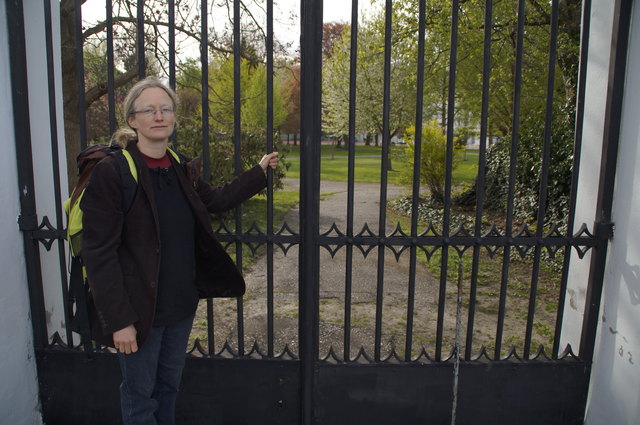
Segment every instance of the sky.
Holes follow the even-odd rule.
[[[292,43],[291,51],[295,51],[299,42],[299,38],[300,28],[299,24],[300,4],[299,0],[274,0],[274,37],[280,41]],[[347,0],[324,0],[323,5],[323,22],[350,22],[351,16],[351,1]],[[90,23],[105,19],[105,0],[87,0],[84,4],[82,9],[83,21]],[[359,0],[359,9],[361,14],[371,9],[370,0]],[[193,46],[194,56],[197,56],[198,46]],[[295,20],[289,19],[293,12],[296,16]],[[378,0],[381,4],[382,0]]]

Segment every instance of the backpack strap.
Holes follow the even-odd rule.
[[[138,179],[138,174],[137,169],[135,165],[135,163],[131,154],[129,151],[123,149],[121,151],[127,162],[130,172],[136,183],[137,183]]]
[[[167,148],[167,150],[173,157],[177,162],[181,164],[181,163],[186,162],[180,156],[179,154],[170,148]]]
[[[85,284],[85,277],[84,269],[81,257],[71,257],[71,265],[68,297],[69,301],[69,305],[72,310],[70,315],[70,326],[71,330],[78,333],[81,337],[86,350],[86,344],[91,342],[91,324],[88,303],[88,285]],[[75,303],[75,311],[73,308]]]
[[[120,149],[113,153],[118,164],[120,173],[120,177],[122,188],[122,209],[125,214],[128,212],[132,205],[137,191],[138,171],[132,156],[126,149]]]

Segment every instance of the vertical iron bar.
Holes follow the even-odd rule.
[[[489,98],[490,77],[491,63],[491,45],[493,10],[493,0],[487,0],[485,3],[483,67],[482,88],[482,97],[479,150],[478,165],[478,172],[476,182],[476,210],[474,234],[478,241],[473,247],[473,254],[470,289],[470,296],[468,314],[467,333],[465,347],[465,360],[471,360],[472,350],[477,288],[479,269],[479,258],[481,249],[480,240],[482,233],[482,225],[483,209],[485,197],[485,175],[486,157],[487,129]]]
[[[417,70],[415,125],[414,158],[412,198],[411,217],[411,233],[412,243],[410,249],[410,262],[408,292],[407,321],[406,331],[405,360],[407,362],[411,361],[415,298],[416,268],[417,270],[417,247],[415,242],[418,235],[418,204],[420,192],[420,178],[422,135],[423,119],[422,121],[424,94],[424,60],[426,25],[426,0],[420,0],[419,5],[419,15],[418,19],[419,25],[418,37]]]
[[[107,92],[108,108],[109,130],[109,134],[113,134],[116,130],[117,125],[116,116],[115,93],[115,78],[114,73],[115,69],[114,60],[113,19],[113,7],[112,0],[105,0],[106,16],[107,48]]]
[[[169,26],[168,30],[169,32],[168,37],[169,41],[168,45],[169,63],[169,81],[170,87],[175,90],[176,86],[176,63],[175,40],[175,0],[168,0],[168,22]]]
[[[347,213],[347,238],[353,238],[354,234],[353,224],[354,218],[354,204],[355,190],[354,183],[355,161],[356,113],[357,79],[358,7],[358,0],[352,0],[351,21],[350,60],[349,101],[348,170]],[[353,260],[353,246],[352,240],[346,246],[345,283],[345,300],[343,358],[345,362],[351,361],[351,337],[352,292]]]
[[[144,0],[137,0],[136,37],[137,65],[138,63],[138,75],[139,79],[143,79],[146,73],[145,52],[144,27]]]
[[[572,177],[566,235],[570,238],[573,234],[573,230],[575,223],[575,217],[582,142],[582,137],[584,113],[584,103],[586,87],[586,75],[588,55],[591,5],[591,0],[585,0],[583,1],[580,55],[577,89],[575,126],[573,159],[572,164]],[[555,329],[552,356],[553,359],[558,359],[560,348],[560,341],[566,296],[569,269],[572,247],[569,246],[565,248],[564,254]]]
[[[457,293],[456,302],[456,325],[455,329],[454,360],[454,370],[453,393],[452,402],[451,425],[455,425],[458,407],[459,378],[460,354],[461,335],[460,330],[462,323],[462,299],[463,267],[462,261],[458,261]]]
[[[78,103],[79,128],[80,146],[81,150],[87,147],[86,103],[85,98],[84,65],[83,54],[82,14],[82,0],[75,0],[74,4],[75,20],[75,34],[76,66],[77,89]]]
[[[320,154],[321,119],[322,59],[322,32],[323,0],[301,0],[301,101],[300,116],[301,120],[300,161],[301,176],[300,185],[300,229],[299,320],[301,403],[301,425],[311,425],[313,413],[313,396],[314,366],[318,358],[319,346],[319,247],[317,243],[319,228]]]
[[[234,0],[233,44],[234,58],[234,164],[235,176],[240,174],[242,170],[241,155],[241,56],[240,11],[240,0]],[[238,352],[239,356],[244,356],[244,325],[243,302],[242,297],[237,297]],[[242,209],[239,205],[235,210],[235,231],[237,235],[242,235]],[[241,272],[243,267],[243,250],[242,244],[239,240],[235,245],[236,251],[236,263]]]
[[[633,0],[616,0],[615,4],[606,105],[603,141],[598,194],[596,208],[596,218],[594,224],[594,233],[599,242],[592,254],[587,289],[579,355],[587,364],[591,364],[593,357],[606,264],[606,258],[608,246],[608,240],[612,235],[611,215],[613,203],[613,196],[617,162],[625,84],[626,69]]]
[[[273,234],[273,171],[268,167],[267,172],[267,288],[267,325],[268,357],[274,357],[274,264],[273,259],[274,249],[272,240]],[[274,151],[273,134],[273,76],[273,0],[267,0],[267,38],[266,42],[267,62],[267,106],[266,110],[267,126],[267,144],[266,149],[268,154]]]
[[[44,16],[46,47],[47,66],[49,111],[52,163],[53,175],[54,195],[56,218],[56,229],[64,229],[63,217],[64,213],[62,203],[59,154],[55,81],[54,60],[53,53],[51,5],[51,0],[44,0]],[[68,287],[66,261],[65,243],[64,239],[60,238],[57,241],[59,257],[59,265],[62,288],[64,313],[67,344],[73,347],[73,335],[69,325],[70,321],[68,305]]]
[[[169,84],[172,89],[176,90],[176,63],[175,40],[175,0],[168,0],[168,19],[169,29],[168,27],[169,35],[168,51],[169,59]],[[176,131],[174,127],[174,131],[171,138],[172,145],[177,148],[177,142]]]
[[[34,180],[28,94],[25,29],[22,0],[7,0],[5,3],[7,20],[13,116],[20,205],[19,227],[23,234],[23,238],[30,305],[30,311],[34,341],[34,346],[36,350],[45,348],[48,337],[41,269],[38,241],[32,238],[32,233],[39,226],[36,211],[35,185]]]
[[[382,327],[382,317],[384,286],[384,271],[385,249],[384,241],[386,234],[387,179],[388,167],[389,136],[390,94],[391,64],[392,9],[392,0],[386,0],[385,5],[385,32],[384,65],[383,102],[383,116],[381,173],[379,224],[378,235],[380,239],[378,247],[377,272],[376,320],[374,357],[376,362],[381,361]]]
[[[524,36],[525,6],[525,0],[519,0],[518,9],[517,37],[516,46],[516,56],[513,105],[512,130],[511,140],[510,163],[509,186],[507,207],[506,228],[505,232],[508,240],[512,237],[512,230],[514,210],[515,186],[517,159],[517,153],[519,137],[521,89],[522,79],[523,40]],[[504,246],[498,319],[495,346],[495,360],[499,360],[501,350],[504,321],[511,250],[511,246],[508,244]]]
[[[544,233],[544,219],[546,210],[548,187],[548,180],[551,144],[555,74],[557,46],[558,24],[558,0],[552,0],[551,27],[549,46],[547,97],[545,121],[545,126],[543,138],[543,151],[537,219],[536,236],[540,241]],[[537,243],[534,249],[534,257],[527,320],[523,353],[523,359],[528,360],[530,356],[531,343],[534,320],[542,246]]]
[[[209,110],[208,93],[209,89],[208,46],[207,42],[208,36],[208,27],[207,0],[201,0],[200,8],[201,24],[200,61],[201,59],[201,97],[202,119],[202,149],[203,171],[203,177],[205,181],[210,182],[211,174],[209,148]],[[209,298],[207,301],[207,322],[208,344],[208,351],[209,355],[215,355],[215,348],[214,331],[215,327],[213,305],[213,300]]]
[[[455,91],[457,56],[457,49],[459,0],[452,1],[452,23],[450,47],[448,95],[447,104],[447,126],[445,188],[444,189],[444,210],[442,234],[444,238],[444,243],[442,247],[441,270],[439,292],[435,361],[441,361],[444,318],[448,269],[448,256],[449,252],[448,237],[450,232],[451,198],[452,173],[453,151],[453,143],[455,116]]]
[[[211,298],[207,298],[206,301],[207,327],[207,352],[209,357],[215,355],[215,332],[214,334],[215,326],[214,328],[215,319],[213,307],[213,301]]]

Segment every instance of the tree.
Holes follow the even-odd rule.
[[[209,92],[207,97],[209,110],[208,122],[210,131],[209,143],[212,183],[221,184],[232,179],[234,175],[234,135],[235,131],[234,114],[234,62],[232,57],[222,58],[213,61],[209,66]],[[242,59],[240,64],[241,138],[241,158],[245,168],[253,166],[265,152],[267,134],[266,115],[266,68],[263,63],[252,66],[247,60]],[[192,156],[200,155],[201,143],[203,139],[202,127],[201,87],[199,83],[202,74],[199,65],[193,61],[189,61],[177,78],[178,94],[182,101],[178,112],[179,120],[177,135],[183,151]],[[276,77],[274,81],[273,100],[273,112],[274,144],[279,150],[278,131],[287,115],[284,96],[280,81]],[[283,175],[283,170],[280,166],[274,174],[277,188]]]
[[[62,79],[64,106],[64,120],[69,183],[72,188],[76,181],[75,160],[80,148],[80,117],[107,93],[106,73],[96,74],[85,81],[85,110],[79,110],[78,82],[82,77],[76,73],[76,55],[89,46],[105,52],[106,21],[95,22],[82,29],[81,46],[76,45],[75,0],[60,0],[60,10]],[[115,62],[115,87],[125,89],[139,76],[136,51],[136,0],[112,0]],[[144,4],[144,21],[145,29],[144,40],[147,74],[167,74],[168,42],[168,14],[166,2],[159,0],[146,0]],[[193,0],[175,0],[176,57],[180,58],[194,43],[200,43],[200,2]],[[253,51],[243,50],[249,60],[262,62],[265,49],[259,47],[266,37],[257,16],[251,11],[251,0],[240,1],[243,25],[241,37],[243,44],[256,47]],[[232,54],[230,20],[212,20],[207,42],[210,53],[226,55]],[[273,52],[277,55],[285,55],[286,48],[275,40]],[[232,0],[222,0],[221,9],[232,11]],[[149,67],[156,66],[155,71]]]
[[[356,90],[356,132],[377,135],[383,132],[384,56],[384,33],[374,21],[365,21],[359,26],[358,35],[357,75]],[[350,49],[351,40],[350,27],[346,25],[341,39],[335,41],[332,53],[323,66],[323,99],[324,113],[323,122],[325,131],[338,138],[348,134]],[[401,30],[394,26],[392,39],[393,49],[391,61],[391,86],[389,124],[389,138],[401,132],[410,125],[415,109],[415,70],[412,66],[413,62],[404,55],[404,51],[398,47],[407,41],[394,35]]]
[[[345,27],[345,23],[333,22],[329,22],[327,23],[323,23],[323,27],[322,50],[324,59],[331,57],[333,50],[335,42],[341,39]]]
[[[491,134],[506,138],[510,137],[512,123],[518,12],[518,2],[507,0],[493,0],[491,38],[489,130]],[[479,123],[482,87],[485,4],[485,0],[468,0],[460,3],[458,14],[459,20],[457,41],[456,86],[456,114],[470,114],[472,119]],[[546,92],[551,12],[551,2],[544,0],[528,0],[526,4],[523,55],[522,98],[521,111],[523,116],[542,111],[546,98]],[[451,24],[451,2],[447,0],[427,1],[425,52],[425,90],[441,93],[441,122],[444,127],[448,83]],[[572,102],[575,92],[579,47],[581,0],[565,0],[559,2],[560,10],[557,71],[556,76],[556,105]],[[416,33],[418,29],[417,0],[394,2],[394,17],[407,34]],[[430,119],[432,111],[425,107],[425,118]],[[414,47],[406,56],[411,57],[417,54]]]
[[[283,88],[286,98],[286,106],[288,113],[287,117],[281,128],[283,134],[294,134],[294,145],[297,145],[297,135],[300,131],[300,68],[299,64],[295,64],[289,69],[285,70],[282,78],[283,82]]]

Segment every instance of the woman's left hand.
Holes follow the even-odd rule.
[[[266,175],[268,167],[272,167],[270,168],[275,169],[277,168],[278,158],[278,152],[272,152],[272,153],[264,155],[260,161],[259,164],[263,170]]]

